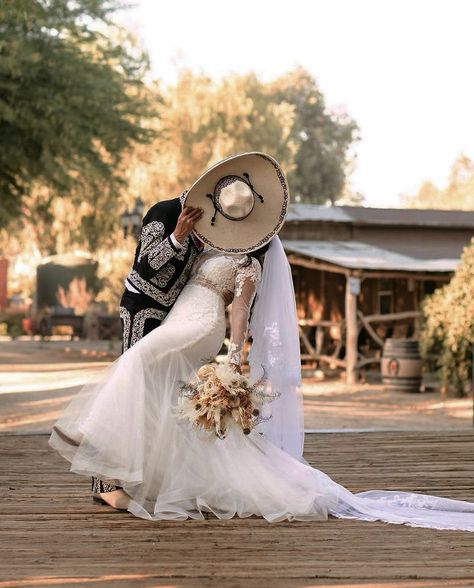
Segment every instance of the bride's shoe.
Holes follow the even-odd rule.
[[[130,500],[130,496],[123,491],[124,490],[119,489],[111,492],[97,493],[92,494],[94,501],[100,502],[102,504],[106,504],[118,510],[122,510],[127,511]]]

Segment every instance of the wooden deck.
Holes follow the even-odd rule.
[[[299,522],[271,524],[256,518],[226,521],[148,522],[91,502],[88,479],[68,473],[67,463],[48,448],[46,435],[0,435],[0,588],[27,586],[129,586],[285,588],[318,586],[427,587],[474,586],[474,533],[440,531],[385,524],[332,519],[318,523]],[[378,488],[420,491],[474,501],[474,433],[406,433],[307,434],[306,455],[308,461],[354,491]]]

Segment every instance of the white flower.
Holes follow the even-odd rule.
[[[231,368],[229,364],[219,364],[215,370],[215,374],[218,378],[226,390],[234,395],[236,393],[236,389],[241,383],[245,381],[245,378],[241,375],[237,373]]]

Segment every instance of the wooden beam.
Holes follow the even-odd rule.
[[[328,263],[320,262],[315,260],[305,259],[294,254],[288,252],[287,257],[290,264],[316,270],[325,271],[347,275],[349,274],[349,270]]]
[[[298,322],[299,326],[306,327],[304,326],[317,327],[319,326],[324,327],[330,327],[335,326],[340,327],[344,324],[344,320],[335,321],[327,320],[303,319],[299,319]]]
[[[374,341],[380,346],[383,347],[384,345],[384,340],[379,337],[370,324],[370,323],[366,318],[360,310],[357,314],[362,324],[365,328]]]
[[[299,328],[299,334],[300,338],[305,346],[310,355],[314,357],[315,353],[315,349],[314,348],[311,344],[307,336],[301,326]]]
[[[369,358],[364,358],[358,361],[357,366],[358,369],[370,364],[375,363],[381,363],[381,358],[373,357]]]
[[[364,321],[368,323],[375,322],[383,322],[401,320],[413,318],[415,319],[420,317],[421,315],[420,311],[403,311],[401,312],[385,314],[378,314],[368,315],[364,316]]]
[[[388,271],[376,270],[363,270],[363,278],[379,278],[388,279],[392,278],[397,279],[413,279],[417,281],[448,281],[454,272],[438,273],[432,273],[434,274],[419,272],[394,271],[390,270]]]
[[[371,278],[383,278],[410,279],[421,281],[438,281],[442,282],[450,279],[454,272],[435,272],[431,273],[423,272],[416,272],[390,270],[365,270],[344,268],[327,262],[323,262],[315,259],[308,259],[288,251],[287,257],[290,264],[316,270],[347,275],[354,273],[358,273],[360,279]]]
[[[347,277],[346,281],[345,304],[346,336],[346,380],[348,384],[355,384],[357,380],[357,360],[358,350],[357,346],[358,332],[357,307],[357,293],[351,278],[358,278],[360,275],[354,274]]]
[[[346,366],[346,360],[343,360],[338,358],[333,355],[330,356],[326,355],[321,355],[316,358],[320,361],[322,361],[329,364],[331,368],[332,367],[335,366],[343,368],[347,367]]]

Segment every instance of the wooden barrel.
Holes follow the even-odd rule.
[[[413,339],[389,339],[385,339],[381,365],[382,381],[386,388],[393,390],[397,390],[409,392],[419,392],[422,378],[422,362],[419,350],[418,341]]]

